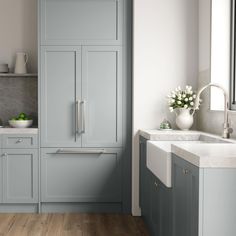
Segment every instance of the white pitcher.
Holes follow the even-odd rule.
[[[16,74],[26,74],[27,72],[27,66],[28,58],[28,54],[23,52],[19,52],[17,53],[16,54],[16,60],[14,72]]]
[[[193,123],[194,119],[193,121],[193,116],[195,112],[196,111],[192,109],[178,108],[179,109],[175,109],[176,117],[176,123],[179,129],[180,128],[182,130],[188,130],[192,127]]]

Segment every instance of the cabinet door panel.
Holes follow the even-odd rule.
[[[0,177],[0,203],[4,202],[3,201],[3,177],[2,179],[3,176],[1,172]],[[2,150],[0,150],[0,169],[2,173],[3,167],[3,161]]]
[[[30,149],[26,150],[22,149],[3,149],[3,183],[4,187],[3,202],[6,203],[36,203],[38,200],[38,150],[34,149]]]
[[[122,62],[121,47],[111,46],[89,46],[87,47],[83,47],[83,55],[82,59],[83,67],[82,96],[85,103],[85,131],[82,140],[82,146],[87,147],[97,147],[101,146],[108,147],[118,147],[122,146],[121,138],[122,124]]]
[[[90,44],[102,44],[104,45],[121,43],[122,35],[122,26],[123,0],[51,0],[41,0],[41,45],[67,45]]]
[[[72,146],[81,146],[81,138],[76,133],[76,100],[79,100],[81,96],[81,89],[74,89],[76,88],[80,88],[81,82],[81,47],[42,47],[41,54],[41,146],[45,147]]]
[[[198,236],[198,199],[199,179],[198,168],[193,166],[187,162],[177,157],[175,157],[172,162],[173,164],[172,168],[173,192],[173,229],[174,235],[189,236],[189,235],[194,236]]]
[[[161,190],[159,187],[159,183],[157,179],[150,173],[151,178],[150,179],[150,190],[151,188],[150,195],[150,205],[151,203],[150,212],[150,226],[153,235],[157,236],[163,234],[160,234],[161,230],[161,207]]]
[[[42,168],[41,166],[42,201],[45,202],[121,202],[121,167],[120,150],[108,150],[107,148],[104,154],[89,153],[85,154],[74,153],[66,154],[54,154],[58,149],[43,149],[41,153],[42,157],[41,160]]]

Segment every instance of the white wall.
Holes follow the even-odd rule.
[[[8,63],[12,69],[14,65],[14,56],[17,51],[24,51],[29,53],[29,64],[28,68],[30,72],[37,72],[37,0],[0,0],[0,63]]]
[[[211,82],[211,0],[199,0],[199,75],[198,86],[199,88],[208,83]],[[210,108],[210,100],[209,91],[202,94],[203,103],[198,114],[198,129],[203,131],[212,133],[220,135],[222,134],[224,116],[222,111],[212,111],[208,108]],[[236,112],[231,112],[229,118],[231,126],[234,130],[232,137],[236,138]],[[222,76],[222,80],[229,80],[227,73],[226,76]],[[219,90],[214,90],[219,94],[222,92]],[[220,1],[224,2],[226,0],[213,0],[216,1]]]
[[[168,117],[173,123],[174,119],[174,114],[168,112],[166,100],[166,95],[173,89],[179,85],[184,86],[188,84],[196,86],[198,74],[198,0],[134,0],[134,17],[133,68],[133,145],[132,168],[132,211],[134,215],[139,215],[139,171],[138,173],[139,165],[139,154],[138,129],[153,129],[158,128],[160,123],[164,117]]]

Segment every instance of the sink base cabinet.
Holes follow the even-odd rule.
[[[118,203],[122,202],[122,194],[121,187],[122,189],[121,168],[121,149],[106,149],[104,153],[101,154],[95,153],[76,153],[76,149],[73,153],[58,154],[57,149],[50,148],[41,150],[41,202],[54,202],[67,203],[71,202],[84,203]]]
[[[140,138],[140,205],[142,213],[142,217],[143,217],[149,229],[151,235],[156,236],[171,236],[171,189],[164,186],[161,182],[146,166],[146,139]]]
[[[236,226],[235,222],[236,216],[236,186],[235,182],[236,178],[236,169],[228,168],[199,168],[172,154],[172,158],[173,198],[173,236],[212,236],[210,235],[219,236],[225,235],[230,236],[236,236]]]
[[[173,235],[176,236],[180,235],[183,236],[198,236],[198,198],[199,192],[198,194],[199,184],[199,169],[187,162],[179,158],[175,157],[172,160],[172,177],[173,189],[172,194],[173,198]]]

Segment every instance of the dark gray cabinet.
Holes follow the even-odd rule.
[[[3,201],[3,176],[4,175],[0,174],[0,203],[4,202]],[[3,168],[3,159],[2,150],[0,150],[0,169],[2,172]]]
[[[173,154],[172,163],[172,168],[173,198],[173,235],[176,236],[180,235],[183,236],[198,236],[198,209],[199,205],[198,203],[199,199],[198,195],[199,191],[199,168],[198,168],[178,157]]]
[[[146,165],[146,140],[140,137],[140,205],[143,217],[150,231],[151,235],[158,236],[171,236],[172,223],[171,210],[171,190],[162,184],[160,180],[155,176],[149,170]]]
[[[236,172],[236,168],[199,168],[184,160],[172,154],[172,158],[173,196],[173,236],[177,236],[181,235],[186,236],[208,236],[210,235],[219,236],[223,235],[232,236],[236,235],[236,227],[235,223],[236,213],[236,204],[235,200],[236,196],[236,185],[235,187]]]
[[[155,236],[164,236],[168,235],[175,236],[220,236],[224,235],[231,236],[236,236],[236,227],[235,223],[236,213],[236,187],[235,183],[236,175],[236,168],[200,168],[177,156],[172,153],[172,188],[167,188],[150,172],[146,166],[146,140],[140,136],[140,206],[142,211],[142,215],[146,222],[151,234]]]
[[[2,170],[3,176],[2,174],[3,190],[3,203],[38,203],[38,149],[2,149]]]

